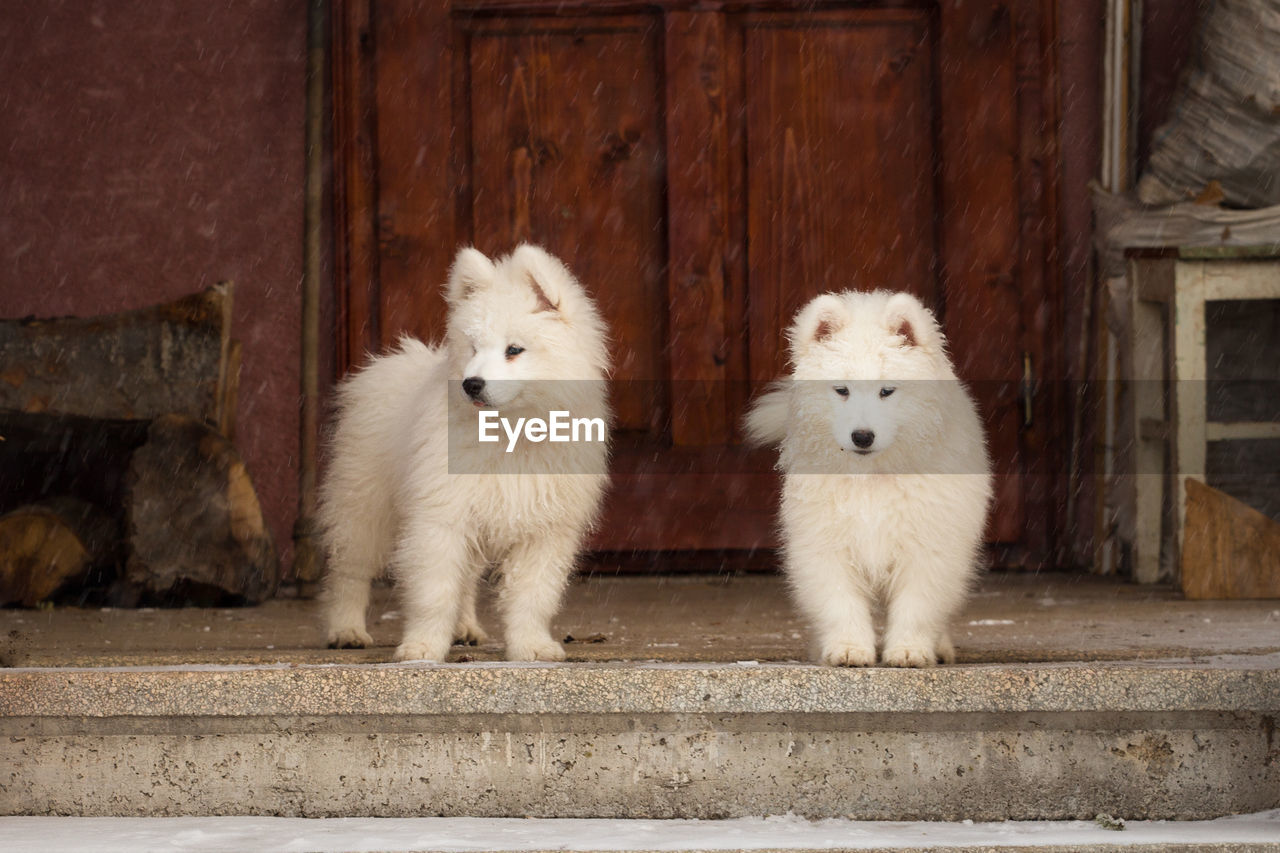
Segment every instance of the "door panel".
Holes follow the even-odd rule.
[[[594,294],[615,339],[614,400],[617,428],[651,433],[663,423],[665,400],[661,391],[665,305],[665,170],[661,105],[658,19],[621,17],[561,20],[500,19],[469,27],[466,101],[470,122],[470,221],[465,223],[476,246],[488,254],[503,253],[521,241],[537,242],[563,258]]]
[[[678,0],[652,5],[584,0],[334,0],[338,277],[347,364],[405,331],[438,338],[444,324],[439,288],[458,244],[472,243],[491,255],[531,239],[563,257],[596,298],[613,331],[617,427],[613,490],[594,547],[608,549],[747,549],[775,545],[776,478],[769,453],[742,449],[738,427],[754,385],[785,373],[784,331],[797,307],[822,290],[888,288],[914,291],[942,317],[958,368],[979,399],[1000,479],[989,541],[1046,550],[1045,519],[1027,517],[1025,446],[1046,447],[1045,437],[1023,421],[1023,365],[1050,348],[1024,328],[1023,316],[1048,317],[1042,256],[1047,221],[1038,161],[1019,148],[1028,131],[1026,80],[1036,79],[1016,50],[1038,36],[1034,0],[970,0],[829,4],[820,13],[780,0],[712,8]]]
[[[796,310],[816,295],[831,290],[909,289],[934,308],[938,305],[933,218],[934,187],[930,44],[926,13],[918,10],[863,10],[838,13],[749,16],[743,23],[747,243],[751,378],[764,381],[784,374],[787,367],[783,331]]]
[[[450,78],[451,52],[446,50],[423,49],[423,45],[448,36],[450,16],[445,3],[377,2],[370,40],[363,42],[364,49],[373,48],[372,67],[375,89],[373,124],[368,130],[376,141],[376,188],[377,217],[374,227],[377,237],[376,275],[368,347],[374,349],[391,347],[404,332],[430,341],[442,337],[444,326],[439,291],[460,239],[455,227],[453,192],[456,184],[451,156],[452,122],[437,118],[451,115],[451,87],[440,83]]]

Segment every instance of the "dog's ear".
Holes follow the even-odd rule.
[[[814,299],[799,311],[788,334],[793,354],[798,354],[814,344],[825,341],[840,331],[849,322],[849,316],[844,302],[835,294],[822,294]]]
[[[941,331],[933,314],[914,296],[905,292],[894,293],[885,304],[884,325],[891,333],[900,337],[904,347],[918,347],[932,351],[941,351],[945,344]]]
[[[608,331],[587,288],[580,283],[565,263],[555,256],[538,246],[531,244],[520,244],[504,264],[504,270],[513,282],[527,284],[534,297],[534,309],[541,316],[549,316],[576,330],[574,337],[585,351],[587,362],[604,374],[609,371]]]
[[[491,283],[495,275],[495,268],[492,262],[482,253],[474,248],[466,247],[459,251],[452,266],[446,288],[446,299],[450,304],[455,305],[463,301],[473,293]]]
[[[556,258],[541,248],[531,244],[522,244],[512,253],[512,260],[521,273],[533,292],[538,312],[549,312],[562,313],[565,297],[572,281],[572,277],[567,268]]]

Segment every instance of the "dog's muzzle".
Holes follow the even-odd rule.
[[[483,378],[475,377],[467,377],[462,382],[462,386],[463,390],[472,401],[477,405],[484,405],[483,394],[486,382]]]

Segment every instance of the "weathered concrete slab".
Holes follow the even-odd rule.
[[[790,813],[813,817],[954,820],[1090,818],[1101,812],[1132,818],[1203,818],[1280,807],[1280,749],[1273,732],[1280,709],[1280,655],[1198,662],[960,666],[926,671],[842,670],[800,665],[595,664],[481,664],[69,669],[0,670],[0,813],[104,815],[271,814],[304,816],[407,815],[711,818]]]
[[[953,629],[959,657],[963,663],[1150,659],[1280,651],[1280,601],[1186,601],[1174,587],[1137,585],[1075,574],[987,574]],[[278,598],[255,608],[151,610],[60,609],[47,612],[0,610],[0,666],[82,666],[203,663],[369,663],[389,661],[403,627],[393,589],[376,589],[369,626],[377,647],[364,650],[326,650],[313,601]],[[572,583],[555,626],[558,636],[593,640],[566,644],[570,661],[650,660],[715,662],[807,660],[809,631],[796,614],[782,578],[775,576],[614,577],[595,575]],[[482,601],[481,617],[495,641],[479,647],[455,647],[452,660],[501,660],[500,626],[488,601]]]
[[[279,600],[248,609],[0,611],[0,683],[0,814],[151,815],[416,815],[603,817],[714,817],[775,814],[895,819],[1091,818],[1102,811],[1132,819],[1208,817],[1280,807],[1280,607],[1277,602],[1186,602],[1175,591],[1059,574],[987,576],[954,630],[963,665],[924,671],[826,669],[804,665],[806,634],[778,577],[588,578],[572,586],[556,630],[596,642],[568,644],[571,664],[502,664],[500,643],[454,650],[455,665],[385,664],[401,629],[392,590],[378,590],[371,622],[376,649],[324,650],[310,601]]]

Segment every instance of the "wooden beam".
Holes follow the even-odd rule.
[[[670,369],[673,444],[680,445],[706,445],[726,442],[731,432],[726,409],[726,379],[725,257],[728,241],[728,144],[725,103],[725,19],[719,12],[671,12],[665,18],[667,104],[666,139],[668,154],[668,236],[670,264],[668,274]]]

